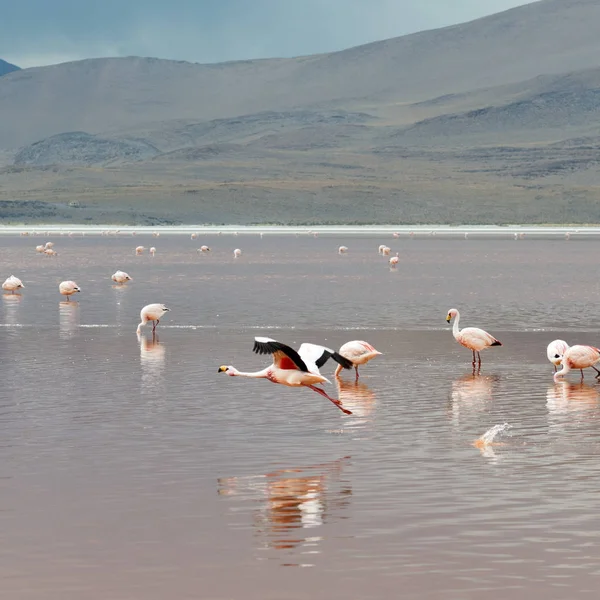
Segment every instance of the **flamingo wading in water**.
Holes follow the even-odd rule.
[[[554,374],[554,381],[557,382],[572,369],[579,369],[581,372],[581,379],[583,379],[583,369],[590,367],[594,369],[597,373],[596,378],[600,378],[600,371],[594,365],[600,361],[600,349],[595,347],[582,345],[575,345],[568,348],[564,353],[562,359],[562,369]]]
[[[459,330],[460,313],[457,309],[453,308],[448,311],[446,319],[448,323],[454,317],[453,331],[453,335],[457,342],[463,346],[472,350],[473,354],[473,366],[476,362],[476,352],[479,366],[481,366],[481,360],[480,351],[492,346],[502,346],[501,342],[485,331],[478,328],[470,327]]]
[[[13,275],[10,275],[5,281],[2,285],[2,289],[6,291],[10,291],[13,295],[17,289],[21,289],[25,287],[21,280]]]
[[[346,343],[339,348],[339,354],[350,361],[355,370],[357,380],[359,378],[358,367],[366,363],[377,356],[381,355],[382,353],[378,351],[371,345],[365,341],[359,340],[355,340]],[[335,377],[338,377],[344,365],[339,364],[335,372]]]
[[[547,347],[547,358],[554,366],[555,373],[557,370],[557,366],[561,365],[564,354],[569,347],[569,345],[563,340],[558,339],[549,343]]]
[[[111,278],[115,283],[122,284],[132,280],[132,279],[127,273],[120,270],[117,270],[112,276]]]
[[[340,401],[329,396],[323,389],[316,387],[317,384],[329,381],[319,373],[319,368],[324,365],[329,358],[333,358],[339,364],[346,368],[351,368],[352,364],[349,360],[332,350],[321,346],[306,343],[302,344],[298,351],[284,344],[270,338],[256,336],[253,351],[258,354],[273,354],[273,364],[258,372],[241,372],[232,366],[219,366],[218,373],[226,373],[231,376],[239,376],[251,378],[263,378],[275,383],[291,387],[307,387],[325,397],[346,414],[353,414],[348,410],[343,408]]]
[[[70,300],[69,296],[82,291],[79,287],[74,281],[68,280],[69,281],[64,281],[59,284],[59,290],[60,294],[66,296],[68,301]]]
[[[137,335],[141,333],[141,328],[147,324],[151,320],[153,324],[152,332],[154,333],[163,315],[171,310],[164,305],[165,304],[155,303],[144,306],[140,312],[140,317],[141,321],[138,326],[136,331]]]

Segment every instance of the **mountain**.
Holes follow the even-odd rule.
[[[0,76],[2,76],[11,72],[16,71],[21,69],[17,66],[0,59]]]
[[[600,222],[600,170],[596,156],[600,138],[600,4],[597,0],[544,0],[467,23],[387,40],[329,54],[205,65],[138,57],[87,60],[8,73],[0,79],[0,201],[24,202],[24,214],[35,215],[37,210],[26,204],[50,198],[66,204],[77,199],[77,218],[181,222],[555,222]]]

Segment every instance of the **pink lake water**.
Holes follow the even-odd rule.
[[[473,599],[596,597],[600,567],[600,534],[597,529],[600,440],[600,386],[591,372],[556,385],[544,349],[553,338],[598,346],[600,329],[595,309],[600,290],[594,241],[454,239],[400,240],[374,237],[245,236],[180,237],[53,237],[58,258],[39,256],[33,248],[47,238],[0,238],[0,280],[14,273],[27,285],[20,296],[3,295],[0,310],[0,587],[5,598],[24,600],[157,600],[166,598],[216,600]],[[306,341],[337,347],[351,339],[366,339],[384,354],[362,368],[358,384],[349,372],[336,385],[330,363],[321,370],[334,382],[325,388],[355,414],[347,417],[315,392],[216,374],[221,363],[256,371],[268,363],[251,351],[255,335],[266,335],[293,346]],[[484,352],[482,372],[473,374],[470,352],[456,344],[444,319],[450,307],[461,309],[462,324],[483,327],[504,343]],[[172,309],[159,324],[157,337],[135,335],[141,306],[162,301]],[[507,422],[512,427],[494,445],[477,449],[472,443],[490,427]],[[71,304],[58,295],[58,282],[73,278],[83,290]],[[376,251],[382,242],[401,254],[395,271]],[[109,278],[116,269],[126,270],[135,280],[117,288]],[[157,247],[156,257],[133,255],[138,244]],[[206,242],[213,252],[200,256],[195,250]],[[340,244],[350,247],[347,255],[336,254]],[[231,256],[236,246],[244,252],[239,260]]]

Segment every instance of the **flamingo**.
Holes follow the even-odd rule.
[[[355,340],[346,343],[340,347],[339,352],[340,355],[350,361],[355,369],[356,379],[359,379],[358,366],[365,364],[382,353],[376,350],[372,345],[365,341],[359,340]],[[343,366],[341,363],[340,363],[335,372],[335,377],[338,378]]]
[[[241,249],[237,248],[236,248],[233,253],[234,258],[236,259],[240,257],[242,253]]]
[[[135,248],[135,254],[137,255],[141,255],[145,249],[145,247],[143,246],[139,246]]]
[[[568,348],[564,353],[562,359],[562,369],[554,374],[554,381],[557,382],[572,369],[579,369],[581,372],[581,379],[583,379],[583,369],[590,367],[594,369],[597,373],[596,378],[600,378],[600,371],[593,366],[600,361],[600,349],[595,347],[582,345],[575,345]]]
[[[21,280],[13,275],[10,275],[5,281],[2,285],[2,289],[6,291],[10,291],[12,295],[16,292],[14,291],[25,287]]]
[[[323,366],[329,358],[332,358],[342,366],[348,369],[352,366],[351,362],[333,350],[318,345],[303,343],[297,351],[286,345],[270,338],[256,336],[253,351],[258,354],[273,354],[273,364],[260,371],[254,372],[241,372],[232,366],[219,366],[218,373],[226,373],[231,376],[239,376],[253,378],[265,378],[272,382],[291,387],[307,387],[325,397],[346,414],[353,414],[348,410],[343,408],[340,401],[329,396],[323,389],[317,387],[315,385],[329,381],[319,373],[319,367]]]
[[[397,251],[396,256],[392,257],[389,259],[389,263],[390,267],[395,268],[399,261],[399,254]]]
[[[122,284],[127,282],[128,281],[132,280],[132,279],[127,273],[120,270],[118,270],[112,275],[111,279],[115,282],[119,284]]]
[[[340,254],[343,254],[348,252],[348,247],[344,246],[340,246],[338,250],[339,255]]]
[[[385,248],[386,248],[385,244],[381,244],[378,249],[379,254],[382,254],[384,249]]]
[[[45,249],[48,249],[53,248],[54,244],[53,242],[47,242],[44,246]]]
[[[384,247],[382,250],[382,255],[387,256],[390,254],[391,250],[389,247],[385,246]]]
[[[155,304],[150,304],[143,307],[140,312],[140,317],[141,321],[137,328],[136,333],[141,334],[141,328],[149,321],[153,321],[153,327],[152,332],[154,333],[163,315],[170,310],[164,304],[154,303]]]
[[[74,281],[68,280],[60,283],[59,286],[59,290],[60,294],[66,296],[68,302],[70,296],[76,293],[82,292],[77,284]]]
[[[446,322],[450,322],[452,318],[455,318],[452,332],[454,337],[458,343],[467,348],[471,349],[473,353],[473,365],[475,365],[477,352],[478,363],[481,367],[481,360],[480,351],[491,346],[502,346],[501,342],[485,331],[478,328],[470,327],[459,330],[460,313],[457,309],[453,308],[448,311]]]
[[[210,247],[206,246],[208,245],[204,245],[196,251],[203,253],[206,253],[211,251]]]
[[[151,256],[154,256],[156,252],[156,248],[154,247],[150,247],[149,252]]]
[[[196,233],[192,233],[191,235],[191,239],[194,240],[197,238],[197,234]]]
[[[399,238],[400,236],[401,235],[397,232],[394,232],[393,234],[393,238]]]
[[[48,256],[57,256],[58,254],[56,251],[51,248],[48,248],[43,251],[44,254]]]
[[[547,357],[550,362],[554,365],[554,371],[557,372],[557,366],[561,365],[564,354],[569,347],[569,345],[563,340],[558,339],[549,343],[547,347]]]
[[[37,245],[36,248],[35,247],[37,253],[44,253],[45,247],[44,245]]]

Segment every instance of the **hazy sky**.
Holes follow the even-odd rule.
[[[209,62],[268,57],[285,57],[339,50],[364,43],[465,21],[527,3],[523,0],[98,0],[0,0],[0,57],[23,67],[49,64],[92,57],[141,55],[199,62]]]

